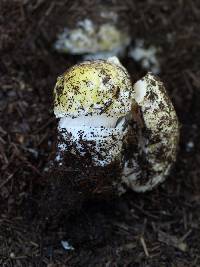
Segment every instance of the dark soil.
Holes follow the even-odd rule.
[[[128,266],[163,267],[170,266],[185,267],[200,266],[200,97],[200,0],[144,0],[104,1],[119,13],[122,19],[130,24],[132,37],[145,39],[146,43],[160,46],[161,78],[165,83],[177,111],[181,125],[181,134],[179,154],[173,171],[166,182],[151,192],[143,194],[128,192],[120,198],[108,200],[89,200],[81,207],[80,202],[69,188],[65,195],[72,194],[71,201],[79,207],[69,214],[63,215],[69,204],[55,198],[55,203],[49,202],[49,210],[54,209],[61,215],[62,220],[45,220],[48,216],[43,216],[43,200],[48,182],[45,171],[55,153],[56,131],[56,121],[53,114],[52,103],[52,91],[58,75],[78,61],[77,57],[57,54],[52,48],[52,42],[65,20],[70,27],[80,18],[87,16],[97,17],[98,5],[101,1],[77,0],[50,0],[0,0],[0,195],[1,199],[0,206],[1,211],[0,224],[0,266],[23,266],[45,266],[52,267],[75,266]],[[145,72],[132,59],[126,58],[123,62],[135,79],[142,76]],[[66,251],[61,244],[61,240],[67,240],[75,249]],[[52,194],[57,193],[52,189]],[[190,146],[193,141],[194,147]]]

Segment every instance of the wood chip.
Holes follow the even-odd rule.
[[[167,234],[167,233],[160,231],[158,233],[158,240],[163,243],[164,243],[169,246],[172,246],[180,250],[181,251],[186,252],[187,248],[187,244],[180,239],[175,236]]]

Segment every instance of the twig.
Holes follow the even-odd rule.
[[[11,180],[14,174],[15,173],[11,174],[10,174],[7,179],[0,184],[0,189],[8,182]]]
[[[146,243],[143,237],[141,235],[140,240],[140,241],[143,247],[146,257],[149,257],[149,253],[147,248]]]

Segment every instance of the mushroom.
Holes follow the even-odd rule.
[[[55,116],[59,119],[58,126],[58,131],[61,136],[58,143],[58,151],[56,160],[59,162],[60,166],[69,163],[64,162],[64,155],[68,154],[77,156],[81,161],[81,166],[85,166],[86,169],[92,167],[100,169],[105,169],[109,166],[116,166],[119,170],[118,175],[113,177],[112,186],[118,195],[125,192],[128,187],[135,191],[143,192],[151,189],[165,180],[176,158],[176,154],[179,137],[179,126],[177,116],[171,101],[162,82],[152,74],[148,73],[140,80],[136,82],[133,87],[129,74],[116,57],[112,57],[106,60],[85,61],[74,66],[69,69],[62,75],[58,79],[54,91],[54,97],[55,101],[54,110]],[[90,177],[90,171],[86,173]]]
[[[101,7],[101,9],[98,9],[97,16],[98,18],[96,21],[91,18],[86,18],[77,22],[73,28],[66,27],[58,34],[57,39],[54,44],[54,49],[61,53],[65,53],[75,55],[82,55],[84,58],[84,60],[93,59],[106,59],[112,56],[123,56],[127,46],[130,44],[131,40],[129,33],[128,25],[127,25],[120,20],[116,12],[107,10],[107,7]],[[98,22],[98,19],[101,20]]]

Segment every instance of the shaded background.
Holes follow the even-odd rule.
[[[160,266],[200,266],[200,157],[199,153],[200,141],[200,0],[178,0],[174,1],[164,0],[144,0],[104,1],[109,5],[130,25],[133,39],[143,38],[146,44],[154,45],[160,48],[159,58],[161,66],[160,77],[165,83],[177,111],[181,124],[181,133],[180,148],[176,165],[168,180],[152,192],[141,194],[129,192],[117,200],[108,202],[85,203],[81,211],[52,229],[47,229],[46,224],[38,214],[38,200],[41,196],[45,182],[44,171],[54,151],[56,135],[56,123],[52,108],[52,92],[57,76],[70,66],[78,61],[76,57],[57,54],[51,47],[57,32],[65,23],[73,27],[77,20],[87,16],[96,17],[96,9],[100,1],[61,0],[57,1],[38,0],[32,1],[23,0],[19,1],[0,0],[0,197],[0,266],[46,266],[50,267],[71,266]],[[124,58],[123,63],[135,79],[142,76],[145,71],[130,58]],[[60,240],[66,240],[75,247],[75,251],[66,251],[61,245]],[[58,211],[63,205],[58,206]]]

